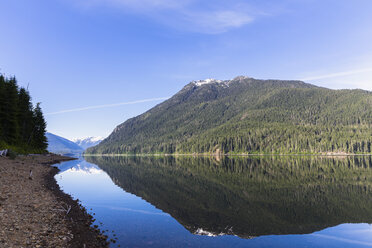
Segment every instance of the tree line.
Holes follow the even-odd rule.
[[[29,91],[23,87],[19,87],[15,77],[10,77],[8,78],[3,75],[0,75],[0,149],[11,149],[21,153],[42,153],[46,151],[47,145],[47,140],[45,135],[46,131],[46,124],[39,102],[34,107],[31,101],[31,97]]]
[[[182,153],[264,154],[303,154],[346,153],[351,154],[372,153],[372,92],[360,90],[333,90],[321,88],[306,84],[287,81],[262,81],[258,80],[242,83],[230,84],[228,88],[217,85],[205,85],[201,87],[193,87],[189,85],[170,99],[141,115],[130,119],[118,126],[108,138],[97,146],[88,149],[86,153],[107,154],[119,153],[118,154],[161,153],[167,154]]]

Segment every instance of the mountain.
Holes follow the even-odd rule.
[[[87,153],[106,154],[121,153],[219,153],[322,153],[370,153],[372,141],[372,92],[360,90],[333,90],[316,86],[299,81],[261,80],[241,76],[233,79],[224,81],[211,79],[200,81],[193,81],[172,97],[141,115],[130,119],[116,127],[109,137],[96,146],[87,150]]]
[[[69,140],[51,133],[47,132],[46,135],[48,142],[48,146],[47,150],[50,152],[58,154],[66,155],[77,156],[81,155],[83,152],[85,150],[75,143]]]
[[[71,140],[74,142],[85,150],[86,149],[90,147],[98,145],[104,138],[102,137],[86,137],[88,138],[75,139]]]

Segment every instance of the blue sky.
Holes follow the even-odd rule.
[[[1,0],[0,31],[0,73],[17,76],[20,85],[29,87],[34,102],[41,102],[48,124],[48,131],[69,138],[92,136],[106,136],[120,123],[147,110],[167,97],[171,96],[192,80],[209,78],[228,79],[243,75],[264,79],[302,79],[310,83],[331,88],[358,88],[372,90],[372,0],[224,0],[74,0]]]

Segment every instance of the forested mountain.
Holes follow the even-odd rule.
[[[128,120],[115,128],[112,134],[97,146],[87,150],[87,153],[111,154],[138,153],[249,153],[324,153],[328,152],[347,153],[370,153],[372,138],[372,92],[360,90],[333,90],[319,87],[299,81],[259,80],[246,77],[238,77],[231,80],[224,81],[214,80],[194,81],[188,84],[174,96],[143,114]]]
[[[74,142],[67,139],[51,133],[47,132],[46,135],[48,142],[48,146],[47,150],[52,153],[64,155],[79,156],[83,153],[84,149]]]
[[[15,77],[7,78],[0,74],[0,149],[5,149],[9,148],[21,153],[26,153],[30,152],[37,153],[46,152],[47,142],[45,135],[46,125],[39,102],[34,108],[31,101],[31,97],[27,89],[18,86],[17,81]]]

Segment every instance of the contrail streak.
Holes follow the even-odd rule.
[[[128,105],[142,103],[169,99],[171,97],[163,97],[159,98],[156,98],[146,99],[128,102],[124,102],[112,104],[101,105],[91,106],[79,108],[64,110],[48,113],[44,115],[53,115],[65,113],[76,112],[88,110],[104,108],[120,106],[124,105]]]
[[[128,208],[122,207],[109,206],[103,205],[92,205],[88,204],[87,206],[92,207],[98,207],[105,208],[113,210],[123,211],[134,212],[145,214],[152,215],[156,215],[169,216],[169,214],[162,212],[153,212],[144,210],[140,210]]]
[[[329,235],[321,234],[317,234],[313,233],[315,234],[311,234],[309,235],[314,236],[329,239],[336,240],[342,242],[353,244],[361,245],[366,246],[372,246],[372,243],[368,242],[353,240],[345,238],[338,237]]]
[[[302,81],[311,81],[315,80],[331,78],[345,76],[362,73],[368,72],[372,72],[372,68],[367,68],[363,69],[355,70],[341,72],[329,74],[322,75],[311,77],[300,79]]]

